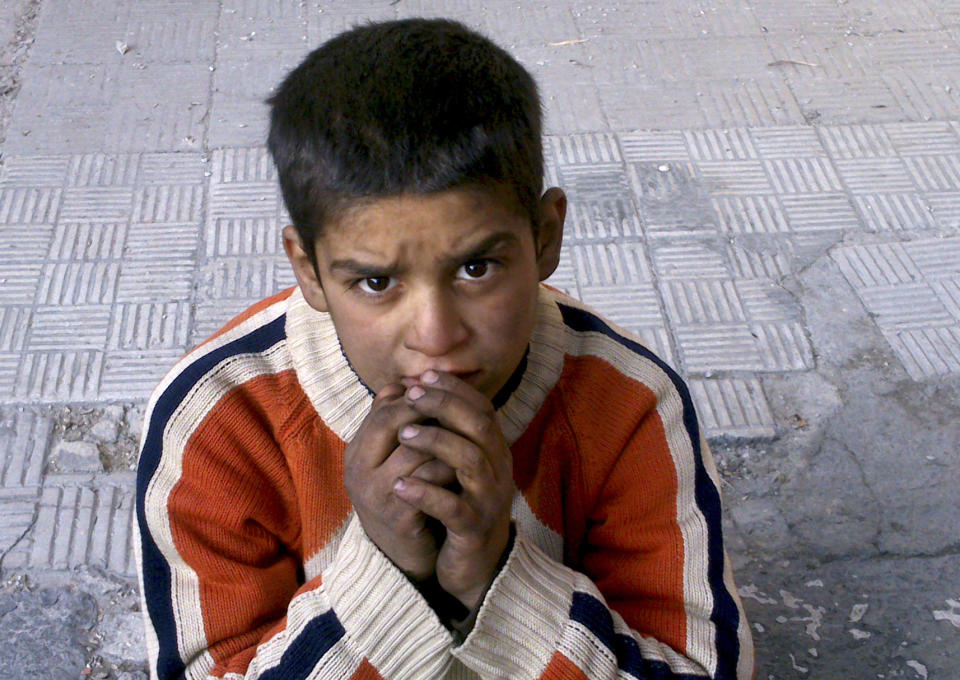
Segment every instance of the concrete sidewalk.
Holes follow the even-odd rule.
[[[688,378],[725,482],[729,546],[757,642],[758,678],[960,678],[960,70],[960,4],[955,0],[677,0],[600,2],[220,0],[15,0],[0,7],[0,573],[0,677],[143,678],[142,639],[131,557],[133,473],[142,407],[151,389],[179,356],[248,304],[294,281],[278,244],[284,211],[264,144],[267,96],[285,72],[321,41],[360,21],[420,15],[451,16],[480,29],[509,49],[537,76],[546,106],[548,182],[567,189],[571,202],[562,266],[552,281],[640,335]]]

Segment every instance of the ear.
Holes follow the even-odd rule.
[[[297,281],[307,303],[316,310],[322,312],[328,312],[328,307],[324,292],[316,270],[307,253],[304,249],[298,234],[291,224],[282,229],[283,241],[285,251],[293,269]]]
[[[554,187],[546,191],[540,201],[541,222],[537,236],[537,259],[540,281],[547,279],[555,270],[559,263],[567,201],[564,193],[560,188]]]

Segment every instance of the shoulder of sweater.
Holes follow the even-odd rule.
[[[625,384],[639,384],[658,393],[674,390],[687,390],[684,381],[675,370],[646,345],[638,335],[616,324],[589,305],[553,289],[547,289],[546,293],[551,296],[560,311],[563,322],[562,346],[565,357],[565,364],[560,386],[567,389],[574,383],[597,372],[601,364],[609,367],[607,380],[614,379],[618,375]]]
[[[154,424],[166,422],[177,410],[181,412],[189,406],[196,412],[196,418],[209,411],[227,395],[239,389],[248,389],[259,382],[273,380],[273,389],[282,382],[286,389],[300,390],[295,379],[278,381],[280,376],[289,371],[292,375],[292,363],[286,345],[285,319],[286,301],[290,291],[259,302],[233,319],[222,329],[184,356],[165,376],[153,393],[148,403],[145,421]],[[296,394],[291,394],[285,399],[272,399],[272,408],[296,401]]]

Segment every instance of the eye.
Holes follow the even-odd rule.
[[[489,274],[491,267],[491,262],[487,260],[473,260],[462,265],[458,273],[458,278],[475,279],[481,279],[485,277]]]
[[[359,280],[357,284],[364,293],[373,294],[377,294],[385,292],[394,286],[394,281],[389,277],[381,276],[370,277]]]

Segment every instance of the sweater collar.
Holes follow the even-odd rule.
[[[353,370],[342,350],[330,315],[310,308],[298,287],[288,299],[286,326],[287,343],[298,380],[322,420],[338,437],[347,442],[353,439],[372,405],[373,396]],[[563,323],[554,293],[541,285],[538,301],[537,318],[525,359],[518,368],[518,375],[512,376],[507,386],[515,385],[508,395],[502,389],[496,401],[503,404],[497,409],[502,431],[508,443],[513,444],[531,422],[560,376],[563,362]]]

